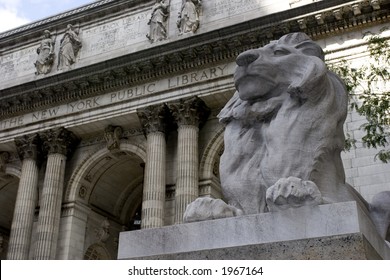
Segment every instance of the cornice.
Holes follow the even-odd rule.
[[[271,40],[276,39],[287,33],[301,31],[305,32],[314,40],[374,24],[390,22],[390,1],[382,0],[379,9],[373,6],[374,1],[351,1],[344,5],[335,5],[342,1],[330,0],[315,3],[253,20],[207,33],[190,36],[185,39],[157,45],[155,47],[78,69],[70,71],[36,81],[0,91],[0,119],[5,119],[22,113],[54,106],[62,103],[66,103],[127,87],[136,85],[177,73],[182,73],[192,69],[233,60],[241,52],[247,49],[260,47],[266,44]]]

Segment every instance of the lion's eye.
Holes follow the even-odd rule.
[[[282,56],[287,55],[291,52],[285,49],[275,49],[274,51],[274,55],[277,56]]]

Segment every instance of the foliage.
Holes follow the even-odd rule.
[[[390,162],[389,136],[390,122],[390,71],[389,67],[390,63],[390,44],[388,38],[382,38],[378,36],[372,36],[367,41],[367,48],[369,56],[365,64],[359,68],[353,68],[348,61],[341,61],[340,63],[329,65],[329,68],[341,77],[345,81],[350,97],[350,107],[368,120],[360,128],[365,132],[361,140],[364,145],[370,148],[382,148],[375,157],[380,159],[383,162]],[[355,146],[356,140],[347,135],[346,146],[347,149]]]

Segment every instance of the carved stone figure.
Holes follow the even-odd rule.
[[[102,222],[99,228],[96,228],[95,230],[97,242],[103,242],[103,243],[107,241],[110,236],[110,231],[109,233],[110,225],[110,224],[107,218],[105,218]]]
[[[164,0],[156,0],[156,2],[153,7],[152,10],[151,16],[148,22],[148,25],[150,25],[150,29],[149,34],[146,35],[150,42],[153,43],[158,41],[165,40],[167,37],[167,21],[169,14],[169,4],[166,4]]]
[[[82,46],[82,44],[77,32],[75,31],[73,25],[69,24],[63,37],[60,42],[60,47],[58,61],[58,68],[59,70],[66,69],[70,69],[71,65],[75,63],[77,55]]]
[[[345,176],[340,154],[344,146],[343,124],[346,118],[348,97],[344,84],[336,75],[328,70],[324,62],[323,50],[304,33],[293,33],[284,36],[277,41],[273,41],[264,47],[243,52],[236,59],[237,66],[234,76],[236,92],[219,114],[220,121],[226,125],[224,140],[225,149],[220,161],[220,174],[222,191],[227,203],[225,205],[227,216],[278,211],[293,207],[355,200],[364,201],[352,187],[345,183]],[[220,217],[223,212],[221,203],[204,203],[204,198],[199,198],[188,206],[184,217],[185,221],[205,220],[213,216]],[[380,214],[379,220],[386,222],[386,214]]]
[[[195,33],[199,26],[199,16],[201,4],[201,0],[183,0],[182,7],[181,5],[181,10],[179,13],[179,17],[177,23],[177,25],[179,29],[179,35],[180,35],[184,33],[191,33],[189,32]]]
[[[120,126],[115,126],[109,125],[109,126],[105,128],[104,135],[104,137],[107,143],[107,149],[111,151],[111,150],[115,150],[119,149],[120,143],[120,138],[122,135],[123,130],[122,129]]]
[[[36,62],[34,64],[36,68],[36,70],[35,74],[37,75],[42,74],[46,74],[50,72],[52,68],[54,60],[54,50],[55,40],[52,39],[50,31],[46,30],[45,29],[43,37],[40,43],[40,45],[37,49],[37,53],[38,55]]]

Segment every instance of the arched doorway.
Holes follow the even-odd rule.
[[[145,151],[140,147],[132,144],[123,139],[119,150],[110,151],[103,147],[98,149],[85,159],[70,179],[68,186],[65,199],[66,203],[70,204],[75,201],[82,206],[86,214],[83,220],[83,229],[80,229],[80,222],[75,220],[79,229],[69,233],[65,238],[67,240],[78,240],[84,244],[82,249],[70,246],[74,253],[70,252],[66,255],[62,254],[61,258],[86,258],[86,254],[93,244],[99,244],[104,247],[108,254],[95,254],[100,257],[108,256],[115,259],[117,254],[117,249],[119,238],[119,233],[124,230],[137,229],[140,220],[139,214],[142,201],[142,197]],[[89,250],[88,257],[89,260],[94,254]],[[101,238],[102,232],[106,232],[103,239]],[[107,219],[107,223],[103,222]]]
[[[20,170],[11,167],[7,167],[2,171],[0,171],[0,203],[1,207],[0,216],[0,259],[5,261],[7,254],[8,244],[13,216],[17,193],[19,181],[20,174]]]

